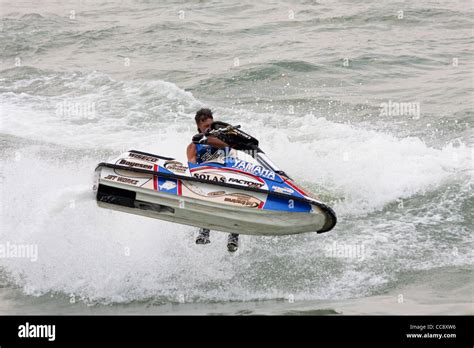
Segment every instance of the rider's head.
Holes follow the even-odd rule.
[[[204,133],[205,131],[209,129],[213,121],[213,117],[212,112],[210,109],[206,108],[201,108],[201,109],[197,111],[195,118],[196,124],[200,133]]]

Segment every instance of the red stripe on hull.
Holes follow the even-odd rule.
[[[289,180],[285,180],[286,185],[287,184],[294,189],[299,193],[305,196],[307,196],[307,193],[306,193],[301,189],[294,184],[292,184]]]
[[[157,191],[158,189],[158,179],[156,175],[153,175],[154,190]],[[154,170],[155,172],[158,171],[158,167],[155,163],[154,165]]]

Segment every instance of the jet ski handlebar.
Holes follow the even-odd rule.
[[[199,133],[194,136],[193,137],[193,141],[194,143],[205,144],[207,141],[209,136],[214,136],[218,138],[223,138],[227,135],[226,134],[233,130],[239,129],[242,126],[238,125],[236,126],[228,125],[224,127],[222,127],[222,126],[218,128],[212,128],[204,133]]]
[[[213,136],[216,136],[220,134],[228,132],[235,129],[238,129],[242,126],[238,125],[234,126],[230,125],[227,126],[223,128],[219,128],[210,130],[204,135],[209,136],[209,135]]]

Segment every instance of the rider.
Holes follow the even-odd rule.
[[[203,144],[199,139],[203,139],[206,132],[210,130],[213,119],[212,110],[203,107],[202,109],[198,110],[195,116],[196,125],[200,134],[193,137],[193,142],[187,146],[187,153],[188,161],[192,163],[201,163],[213,160],[220,157],[225,157],[226,153],[226,149],[230,146],[214,136],[208,136]],[[210,230],[202,227],[196,240],[196,244],[206,244],[210,243]],[[239,234],[231,233],[228,237],[227,249],[231,252],[235,252],[238,248],[238,240]]]

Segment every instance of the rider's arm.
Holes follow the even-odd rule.
[[[217,137],[212,135],[207,136],[203,133],[200,133],[193,136],[193,143],[196,144],[204,144],[209,145],[216,148],[222,148],[229,147],[229,145],[225,142],[221,140]]]
[[[214,136],[208,136],[206,144],[207,144],[217,148],[224,148],[229,146],[229,145],[218,138]]]
[[[195,163],[196,163],[196,158],[197,154],[196,147],[194,143],[190,143],[187,148],[187,152],[188,162]]]

